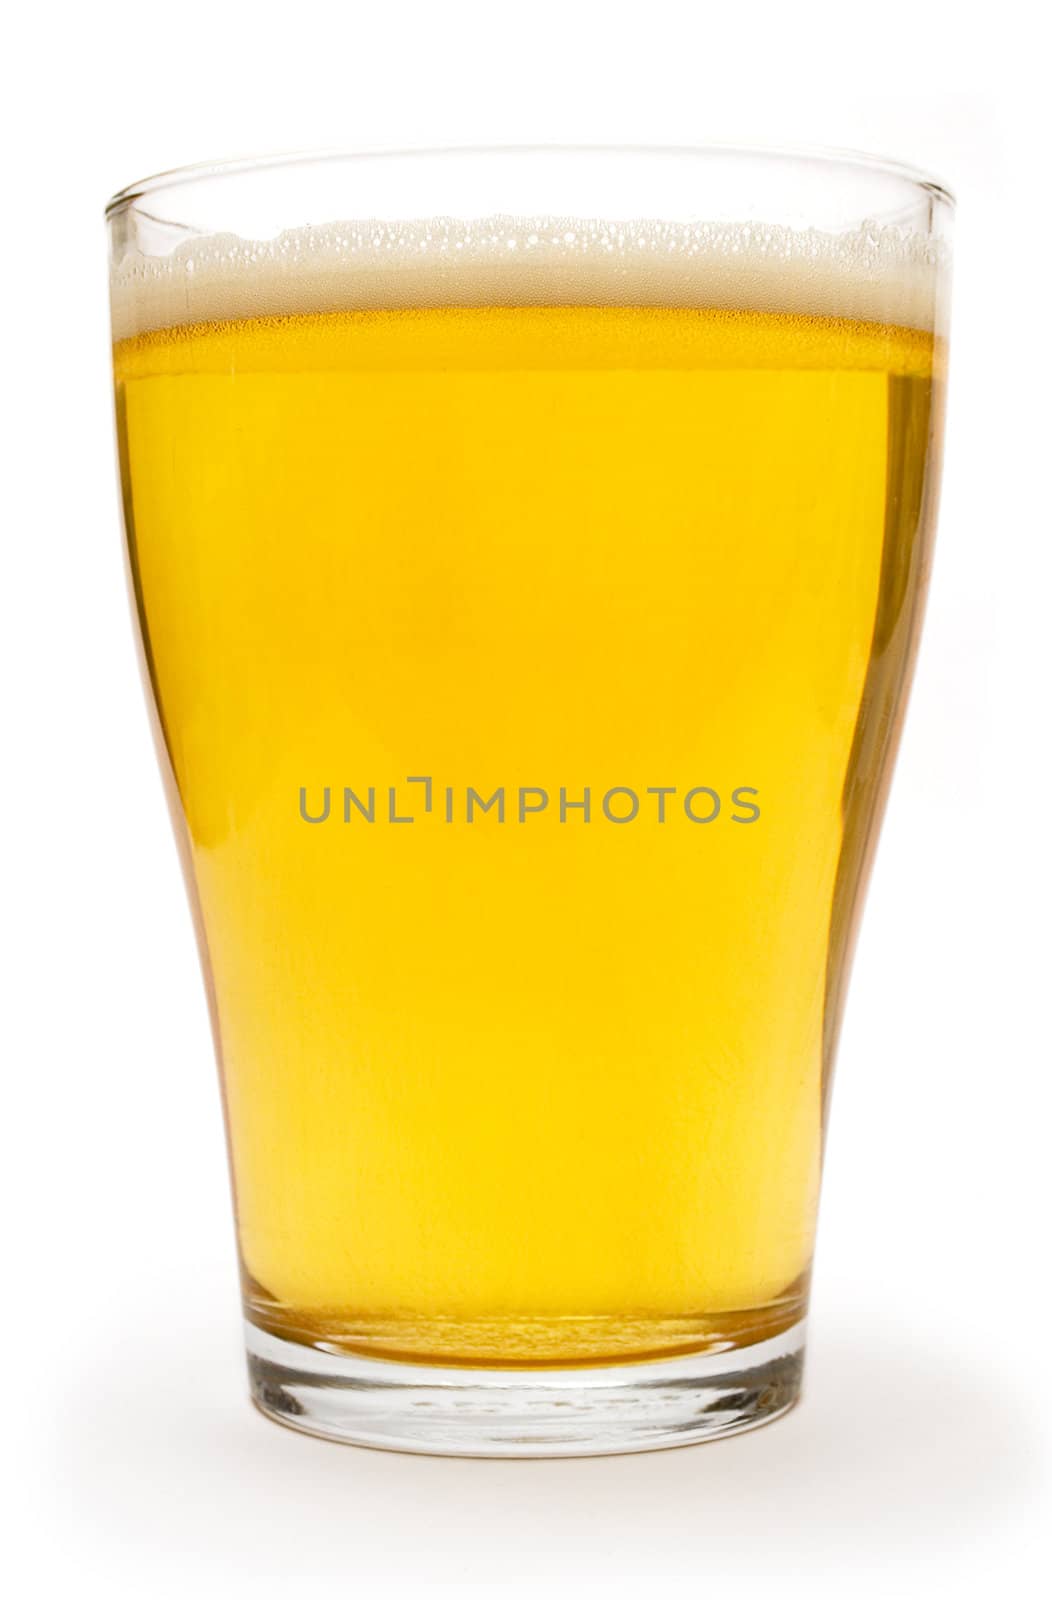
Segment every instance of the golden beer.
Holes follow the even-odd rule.
[[[248,1318],[271,1336],[331,1353],[453,1368],[570,1368],[742,1349],[795,1326],[806,1303],[819,1186],[824,1106],[856,911],[903,705],[928,564],[941,344],[893,283],[846,315],[785,264],[740,305],[700,266],[659,269],[640,294],[600,263],[580,291],[543,297],[514,275],[502,299],[482,272],[470,292],[407,258],[392,292],[340,295],[338,261],[322,284],[259,294],[251,266],[228,270],[212,300],[118,319],[115,364],[127,535],[136,606],[213,997]]]

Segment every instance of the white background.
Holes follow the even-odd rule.
[[[2,397],[14,450],[3,468],[4,840],[9,982],[2,1034],[6,1054],[3,1439],[17,1514],[3,1551],[13,1593],[122,1596],[428,1591],[437,1584],[523,1594],[718,1592],[736,1597],[1047,1593],[1048,1291],[1048,609],[1049,245],[1047,55],[1035,7],[761,1],[719,12],[701,3],[357,4],[102,0],[91,6],[28,9],[5,25]],[[625,1459],[494,1464],[401,1457],[320,1444],[262,1422],[245,1400],[219,1103],[196,959],[141,700],[123,586],[109,406],[103,201],[120,184],[179,162],[277,149],[535,141],[693,143],[712,139],[865,147],[934,168],[960,195],[951,400],[939,552],[913,705],[863,931],[841,1054],[823,1206],[806,1401],[777,1426],[719,1445]]]

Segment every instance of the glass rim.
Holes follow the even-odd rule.
[[[700,145],[545,144],[469,145],[369,149],[329,147],[190,163],[155,173],[121,188],[106,202],[105,217],[107,221],[144,198],[198,182],[315,164],[347,162],[423,160],[457,157],[585,156],[735,158],[772,161],[823,163],[831,167],[887,176],[908,182],[954,210],[957,197],[944,181],[918,166],[891,157],[839,147],[708,142]]]

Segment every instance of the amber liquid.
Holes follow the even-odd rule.
[[[876,323],[692,309],[513,307],[266,317],[173,329],[122,341],[115,352],[128,536],[144,649],[171,771],[214,1002],[249,1316],[274,1332],[339,1349],[441,1362],[571,1363],[723,1347],[761,1339],[799,1317],[812,1253],[828,1075],[856,904],[900,714],[926,565],[934,347],[930,335]]]

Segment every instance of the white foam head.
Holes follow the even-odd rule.
[[[111,277],[114,338],[162,328],[271,314],[465,305],[653,305],[726,308],[836,316],[929,329],[935,326],[936,293],[945,247],[917,233],[873,224],[839,235],[772,225],[493,217],[476,221],[437,219],[415,222],[361,221],[302,227],[261,242],[226,234],[189,239],[162,257],[130,252],[116,263]]]

